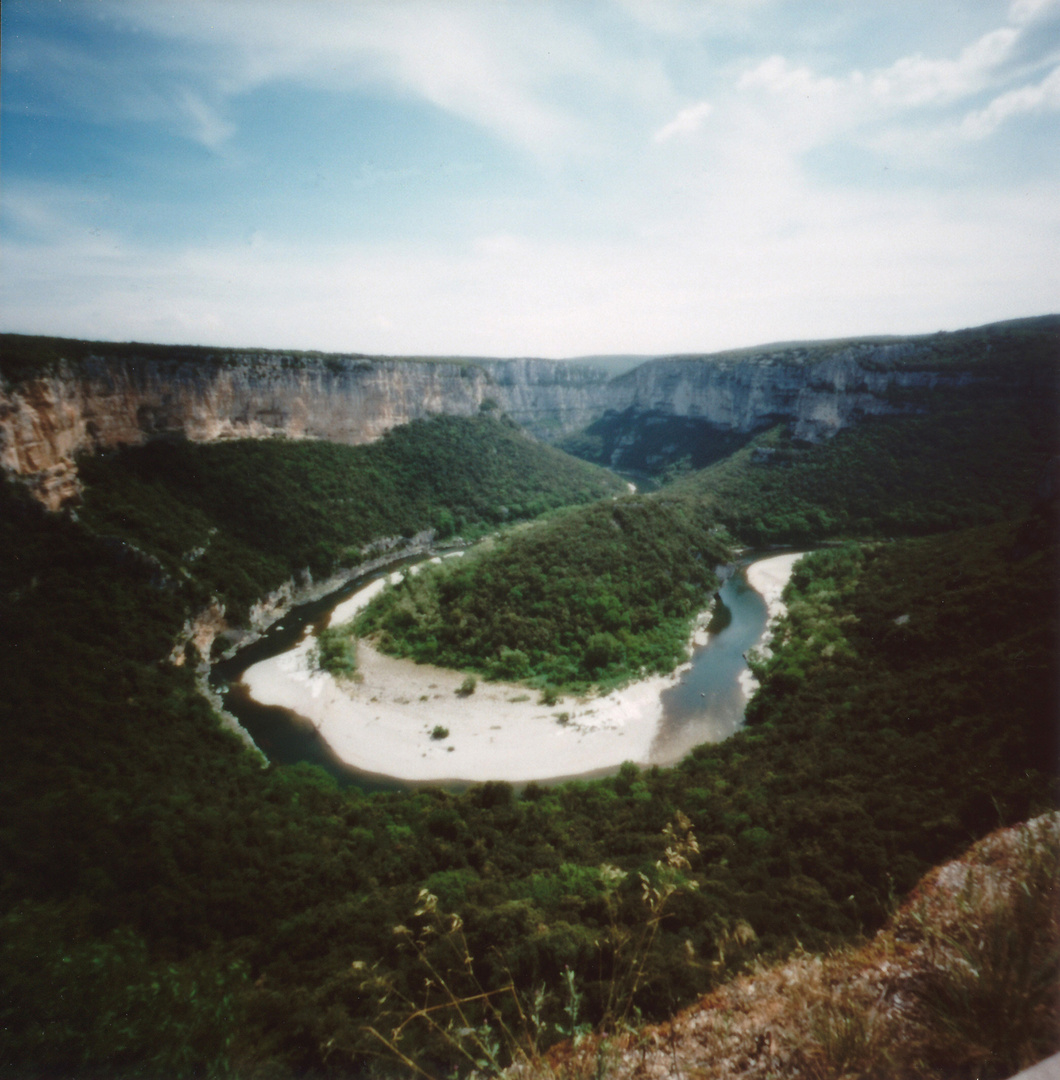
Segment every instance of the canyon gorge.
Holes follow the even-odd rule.
[[[238,438],[318,439],[348,444],[370,443],[391,428],[432,414],[470,415],[496,408],[537,437],[553,443],[607,417],[624,417],[635,425],[639,418],[686,418],[719,431],[746,434],[786,421],[795,437],[816,443],[865,417],[917,409],[915,398],[924,391],[991,379],[991,373],[944,361],[956,341],[965,353],[979,333],[978,354],[990,353],[989,333],[970,331],[957,335],[778,345],[707,355],[657,357],[615,377],[590,363],[537,359],[426,359],[79,342],[3,335],[3,351],[17,362],[5,364],[0,379],[0,466],[23,480],[46,506],[55,509],[78,496],[77,455],[169,436],[201,441]],[[46,341],[46,360],[19,365],[17,357]]]

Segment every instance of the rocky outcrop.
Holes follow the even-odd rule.
[[[1056,950],[1060,941],[1060,815],[1052,813],[987,836],[962,857],[930,872],[887,926],[868,944],[820,956],[802,952],[769,967],[762,963],[699,1001],[667,1023],[605,1038],[596,1035],[551,1049],[547,1069],[515,1065],[505,1080],[526,1080],[548,1074],[594,1075],[603,1069],[615,1080],[663,1080],[680,1075],[711,1080],[781,1080],[812,1076],[1008,1076],[1060,1050],[1060,1016],[1055,985]],[[753,941],[755,935],[748,923],[739,923],[719,941],[719,959]],[[1055,1078],[1060,1055],[1043,1075]]]
[[[893,413],[910,406],[899,399],[905,393],[968,383],[973,377],[966,372],[935,370],[927,363],[930,353],[912,344],[865,344],[852,345],[822,357],[809,350],[786,349],[771,353],[659,358],[615,380],[616,397],[625,397],[627,406],[646,413],[698,418],[726,430],[749,433],[779,421],[790,421],[794,437],[820,442],[865,417]],[[923,354],[925,368],[915,367],[919,352]]]
[[[0,388],[0,461],[6,470],[31,479],[38,497],[53,507],[76,493],[76,454],[85,451],[143,442],[153,437],[178,435],[197,441],[278,436],[318,439],[354,444],[375,440],[389,428],[432,413],[473,414],[484,400],[489,377],[479,368],[459,363],[418,363],[341,358],[314,359],[250,354],[212,362],[168,362],[164,360],[91,356],[75,363],[64,363],[52,374]]]
[[[188,361],[97,355],[59,364],[51,373],[24,380],[0,382],[0,465],[28,481],[38,497],[53,509],[79,493],[75,461],[79,453],[175,435],[198,441],[281,436],[356,444],[374,441],[392,427],[434,414],[472,415],[491,403],[534,432],[560,434],[575,429],[599,411],[607,377],[598,371],[549,361],[421,361],[343,356],[311,357],[270,354],[225,354],[222,358]]]
[[[307,567],[296,577],[288,580],[253,604],[245,623],[230,623],[225,608],[215,597],[208,606],[186,621],[171,650],[169,661],[181,667],[189,657],[196,658],[201,673],[206,671],[216,651],[227,656],[259,639],[263,633],[295,606],[318,600],[335,592],[351,581],[406,559],[425,555],[435,550],[436,531],[428,529],[409,537],[385,537],[376,540],[361,551],[362,561],[321,580],[315,580]],[[448,539],[447,545],[463,543],[458,537]]]
[[[624,407],[624,389],[616,385],[600,370],[569,362],[534,359],[478,361],[491,383],[485,397],[496,401],[515,421],[538,437],[548,440],[582,429],[608,409]]]
[[[694,418],[729,431],[748,433],[787,420],[798,438],[821,440],[862,418],[909,408],[908,394],[972,379],[966,368],[948,370],[932,362],[932,346],[916,339],[896,343],[856,342],[839,347],[826,344],[700,356],[660,357],[614,379],[589,365],[547,360],[415,360],[339,355],[186,351],[154,346],[116,346],[111,354],[101,345],[54,363],[46,373],[0,379],[0,466],[25,480],[44,503],[53,509],[78,496],[77,454],[169,436],[202,441],[280,436],[357,444],[375,440],[392,427],[434,414],[469,415],[493,406],[547,441],[569,434],[610,413],[646,414]]]

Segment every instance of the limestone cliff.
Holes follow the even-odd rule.
[[[459,363],[421,363],[353,358],[306,359],[272,354],[227,355],[218,360],[178,361],[98,355],[60,364],[52,373],[0,387],[0,462],[8,470],[31,480],[39,496],[54,507],[76,491],[75,457],[78,452],[141,442],[153,437],[178,434],[198,442],[237,437],[315,438],[353,444],[374,440],[391,427],[433,413],[474,413],[482,402],[488,380],[482,369]]]
[[[202,441],[230,438],[283,436],[355,444],[376,440],[390,428],[432,414],[470,415],[485,407],[498,407],[539,438],[558,439],[610,414],[688,417],[729,432],[747,433],[786,420],[797,437],[818,441],[865,417],[911,408],[910,393],[985,378],[968,365],[939,363],[939,337],[778,346],[713,355],[660,357],[616,378],[585,364],[535,359],[429,360],[102,344],[2,335],[5,361],[0,370],[0,466],[23,479],[46,505],[55,509],[78,494],[77,454],[170,435]],[[964,332],[961,348],[966,359],[989,354],[992,340],[985,330]],[[49,362],[23,361],[41,341],[48,344]]]
[[[0,382],[0,465],[26,480],[41,499],[53,509],[77,494],[76,454],[177,434],[196,441],[279,436],[355,444],[373,441],[392,427],[434,414],[471,415],[490,402],[533,431],[564,432],[578,427],[594,414],[607,378],[599,372],[552,361],[424,361],[343,356],[312,357],[277,354],[231,354],[192,360],[169,360],[129,355],[92,354],[74,361],[62,360],[48,372]]]
[[[698,418],[726,430],[749,433],[779,421],[790,421],[794,436],[811,441],[823,440],[864,417],[900,411],[896,392],[960,385],[974,378],[966,372],[936,370],[931,349],[913,344],[856,343],[821,356],[821,349],[791,347],[770,351],[712,356],[659,358],[615,380],[615,390],[621,390],[629,408],[659,414]]]

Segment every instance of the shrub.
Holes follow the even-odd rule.
[[[357,665],[356,652],[356,642],[352,632],[352,624],[348,623],[342,626],[325,628],[317,637],[317,665],[320,670],[326,671],[334,676],[349,678],[355,674]]]

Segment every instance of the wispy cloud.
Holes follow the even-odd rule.
[[[181,106],[189,121],[190,136],[196,141],[213,150],[217,150],[230,139],[235,131],[235,125],[223,118],[215,107],[208,104],[197,94],[190,90],[185,90],[180,99]]]
[[[1046,310],[1059,294],[1060,175],[1042,153],[1021,170],[1018,155],[1060,112],[1060,0],[1018,0],[966,21],[963,35],[929,7],[915,7],[924,38],[911,29],[850,45],[858,29],[901,17],[787,0],[600,0],[590,4],[295,0],[115,0],[69,7],[59,33],[48,34],[55,8],[28,1],[15,10],[52,13],[35,23],[36,38],[4,36],[5,121],[11,117],[13,87],[43,124],[31,134],[50,154],[5,151],[3,309],[9,328],[79,335],[363,350],[563,355],[588,352],[708,349],[779,337],[927,330]]]
[[[630,102],[667,92],[669,85],[658,64],[624,49],[606,48],[581,24],[574,10],[531,4],[507,6],[451,3],[432,0],[343,4],[313,0],[291,3],[280,0],[187,0],[176,20],[169,0],[143,0],[135,5],[110,0],[112,11],[126,23],[203,52],[197,62],[213,59],[212,88],[219,94],[236,95],[267,84],[294,82],[339,90],[376,86],[409,94],[488,129],[513,144],[541,155],[575,151],[591,139],[597,126],[584,112],[602,100]]]
[[[657,130],[653,136],[654,142],[663,142],[675,137],[690,135],[700,128],[714,108],[709,102],[703,101],[687,107],[679,111],[675,118]]]
[[[751,113],[772,132],[777,153],[799,154],[815,148],[845,144],[866,149],[895,165],[958,170],[962,145],[987,139],[1014,117],[1057,110],[1057,66],[1060,54],[1060,0],[1017,0],[1010,6],[1008,24],[987,31],[951,56],[907,55],[874,69],[854,69],[823,75],[806,64],[796,64],[781,54],[772,56],[743,71],[737,87],[747,96]],[[1026,77],[1044,68],[1048,74],[1031,82]],[[753,95],[768,95],[769,106]]]
[[[988,84],[991,76],[1011,58],[1022,31],[1014,27],[1003,27],[992,31],[964,49],[957,59],[923,57],[919,55],[902,58],[890,67],[875,74],[868,82],[872,95],[882,103],[903,106],[919,106],[959,100],[979,91]]]
[[[875,201],[870,211],[856,192],[789,192],[771,203],[784,224],[756,212],[763,205],[699,204],[697,218],[684,218],[681,235],[630,236],[611,240],[537,237],[518,233],[483,234],[456,248],[408,242],[309,244],[255,238],[254,243],[191,245],[178,249],[121,243],[100,259],[89,234],[71,235],[69,245],[7,243],[2,301],[9,328],[82,336],[365,351],[559,356],[611,351],[693,351],[781,338],[954,328],[1003,314],[1030,314],[1054,308],[1060,280],[1053,242],[1060,227],[1060,203],[1040,187],[1015,198],[969,199],[938,205],[901,192]]]
[[[1009,91],[993,99],[986,108],[969,114],[961,125],[961,132],[966,138],[977,139],[986,138],[1005,122],[1022,114],[1060,111],[1060,66],[1037,84],[1025,86]]]
[[[1060,13],[1060,0],[1012,0],[1009,7],[1009,20],[1015,23],[1022,24],[1033,22]]]

